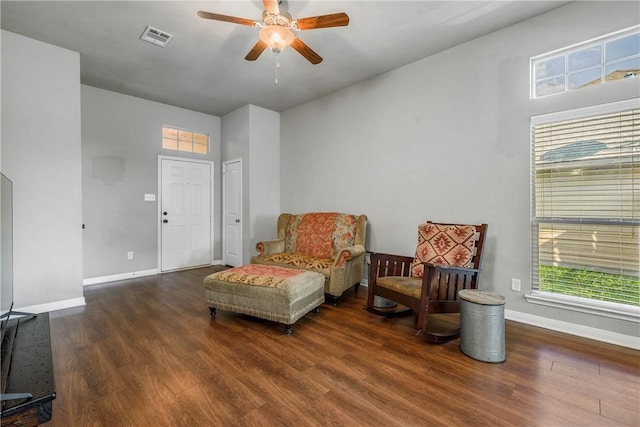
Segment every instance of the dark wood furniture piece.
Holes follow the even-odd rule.
[[[1,426],[35,426],[49,421],[52,416],[52,401],[56,398],[52,359],[49,317],[47,312],[36,316],[11,320],[10,328],[17,328],[5,394],[19,393],[30,393],[32,397],[2,401]]]
[[[457,294],[460,289],[476,289],[487,224],[475,225],[476,237],[470,267],[458,267],[425,263],[422,280],[411,276],[414,257],[381,253],[372,253],[368,286],[366,310],[379,315],[390,317],[402,316],[413,312],[417,313],[416,324],[417,333],[423,336],[430,342],[445,342],[459,337],[459,327],[445,330],[436,330],[428,327],[429,314],[442,313],[459,313],[460,305]],[[373,304],[375,296],[386,298],[404,306],[394,309],[380,309]],[[379,282],[379,278],[389,278],[385,280]]]

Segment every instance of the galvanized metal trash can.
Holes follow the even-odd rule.
[[[505,298],[498,294],[477,290],[468,289],[459,291],[458,296],[460,300],[460,350],[469,357],[483,362],[500,363],[506,361],[505,350],[505,325],[504,314]]]

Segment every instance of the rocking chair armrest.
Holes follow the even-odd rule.
[[[266,256],[278,253],[284,252],[285,244],[283,239],[279,239],[277,240],[273,240],[261,241],[256,244],[256,249],[261,256]]]
[[[369,281],[374,287],[378,277],[391,276],[402,276],[407,277],[411,275],[411,267],[415,258],[408,256],[398,255],[376,252],[372,252],[370,256],[370,268]]]
[[[424,267],[424,273],[422,279],[422,294],[421,298],[426,304],[426,299],[433,301],[446,299],[453,300],[457,300],[457,291],[464,289],[477,289],[477,284],[478,276],[482,269],[472,268],[439,264],[423,263]],[[454,295],[450,295],[450,289],[456,290]]]
[[[464,274],[474,273],[477,274],[483,270],[479,268],[475,269],[470,267],[452,266],[444,264],[436,264],[425,262],[421,264],[423,264],[425,268],[431,267],[441,271],[446,274],[454,273],[457,274],[463,273]]]
[[[384,260],[385,261],[391,261],[401,263],[413,263],[415,257],[400,255],[392,254],[377,252],[371,252],[370,257],[372,265],[374,264],[374,260],[377,262]]]

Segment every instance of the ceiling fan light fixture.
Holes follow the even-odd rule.
[[[293,42],[294,36],[289,28],[277,25],[267,25],[260,30],[259,35],[260,40],[263,41],[272,52],[278,54]]]
[[[280,11],[279,5],[287,0],[262,0],[264,7],[261,21],[256,21],[249,19],[198,10],[197,15],[201,18],[238,24],[260,29],[258,41],[244,58],[248,61],[255,61],[268,47],[275,55],[276,59],[283,50],[289,45],[311,63],[316,64],[322,63],[322,58],[301,40],[294,36],[293,31],[301,31],[345,26],[349,25],[349,16],[344,12],[308,17],[294,20],[289,13]]]

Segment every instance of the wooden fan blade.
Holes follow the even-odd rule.
[[[263,0],[263,2],[266,12],[267,10],[270,14],[277,15],[280,13],[278,4],[278,0]]]
[[[251,61],[255,61],[261,54],[266,48],[268,46],[262,40],[258,40],[258,41],[247,55],[246,54],[245,60]]]
[[[309,61],[313,64],[319,64],[324,59],[321,57],[314,51],[298,38],[294,38],[293,42],[291,43],[291,47],[297,51]]]
[[[198,11],[197,14],[201,18],[221,21],[239,24],[253,27],[255,25],[255,21],[249,19],[230,16],[213,13],[208,12],[204,11]]]
[[[343,26],[347,26],[349,22],[349,16],[345,13],[338,13],[334,14],[324,15],[319,16],[304,18],[296,20],[296,25],[298,29],[303,30],[308,30],[312,29],[334,27]]]

